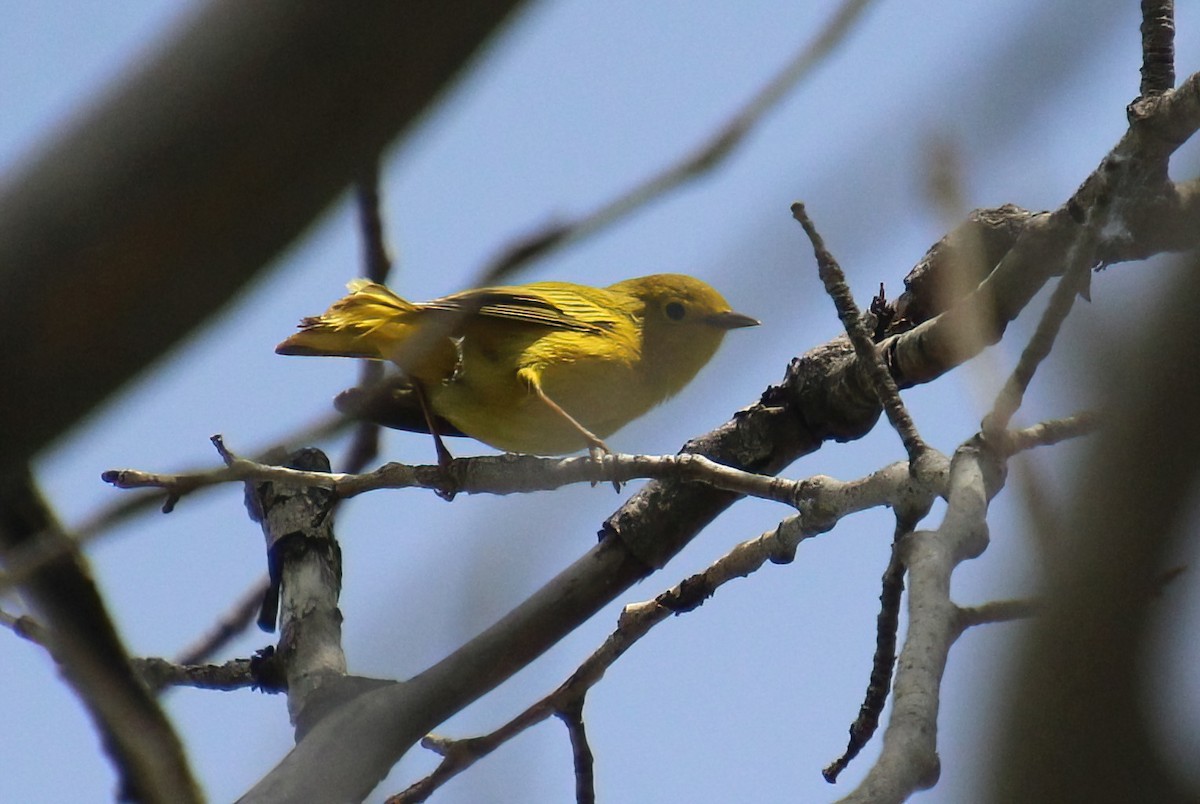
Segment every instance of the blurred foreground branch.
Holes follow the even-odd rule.
[[[419,115],[517,4],[516,0],[459,0],[430,4],[373,1],[353,6],[293,0],[212,0],[140,69],[0,188],[0,368],[0,443],[5,445],[0,470],[18,467],[230,299],[381,153],[390,141]]]

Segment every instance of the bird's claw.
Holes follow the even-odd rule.
[[[598,441],[589,447],[589,456],[600,465],[602,475],[608,475],[615,491],[619,493],[622,487],[621,481],[614,476],[616,471],[616,456],[602,441]],[[599,481],[594,481],[590,484],[595,487]]]
[[[437,496],[449,502],[453,500],[459,491],[459,485],[452,471],[453,457],[439,439],[437,443],[438,447],[437,479],[434,491]]]

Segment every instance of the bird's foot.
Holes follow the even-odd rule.
[[[620,493],[622,485],[620,480],[615,477],[616,469],[616,461],[615,454],[600,438],[596,438],[589,445],[588,449],[590,457],[600,465],[602,476],[606,476],[612,484],[616,492]],[[595,487],[598,481],[594,481],[590,484]]]
[[[442,441],[440,437],[435,436],[435,442],[437,454],[437,477],[434,491],[437,496],[449,502],[453,500],[459,491],[459,485],[452,471],[453,457]]]

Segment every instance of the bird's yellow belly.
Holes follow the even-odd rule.
[[[468,435],[500,450],[549,455],[575,452],[588,446],[579,431],[544,403],[518,373],[521,367],[490,360],[488,354],[465,354],[461,373],[430,390],[432,408]],[[539,376],[543,392],[591,432],[603,439],[651,408],[658,400],[647,393],[647,384],[635,366],[628,362],[584,354],[565,361],[560,353],[551,361],[524,366]]]

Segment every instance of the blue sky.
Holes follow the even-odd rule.
[[[1061,204],[1120,136],[1139,80],[1138,10],[1134,2],[950,4],[878,3],[828,62],[771,114],[722,168],[608,232],[532,267],[523,277],[601,284],[657,271],[682,271],[706,279],[764,326],[731,334],[713,362],[681,396],[607,440],[619,451],[661,453],[720,423],[780,378],[789,359],[841,331],[788,204],[803,199],[863,304],[882,281],[894,298],[908,269],[948,226],[925,192],[931,145],[948,141],[961,156],[961,185],[969,208],[1010,202],[1039,209]],[[508,240],[556,217],[587,211],[703,140],[821,27],[837,3],[590,3],[566,0],[530,6],[489,48],[470,75],[388,153],[382,185],[398,293],[421,300],[464,288]],[[587,715],[602,801],[820,801],[850,791],[878,750],[870,746],[832,789],[819,770],[841,752],[869,674],[878,588],[892,529],[887,513],[872,511],[801,547],[796,561],[729,585],[700,610],[664,624],[623,658],[589,697]],[[277,357],[272,350],[302,316],[321,311],[361,269],[352,208],[343,197],[244,295],[41,457],[36,470],[65,521],[76,524],[123,494],[99,482],[102,470],[120,467],[171,470],[215,463],[208,436],[220,432],[234,451],[248,452],[286,436],[326,412],[332,396],[355,380],[353,362]],[[342,507],[337,527],[345,555],[345,645],[352,672],[397,679],[414,674],[484,628],[592,545],[597,526],[630,492],[582,487],[523,497],[440,500],[419,491],[374,493]],[[88,555],[119,628],[134,654],[171,656],[202,632],[264,571],[260,532],[245,516],[238,487],[186,498],[172,515],[149,515],[97,542]],[[187,12],[182,3],[136,0],[104,5],[48,1],[13,5],[0,32],[0,181],[128,70]],[[6,757],[0,801],[100,800],[110,795],[115,780],[85,715],[43,651],[12,636],[0,642],[0,755]],[[164,699],[211,800],[231,800],[266,772],[292,745],[284,699],[273,695],[176,690]],[[495,727],[558,684],[609,632],[622,603],[645,600],[780,520],[786,509],[745,501],[717,520],[675,562],[610,606],[529,668],[439,730],[464,736]],[[1007,657],[1020,626],[977,628],[954,647],[943,690],[940,784],[921,801],[970,801],[987,763],[987,727],[1003,700]],[[1069,414],[1088,402],[1087,377],[1107,342],[1135,323],[1170,268],[1156,263],[1111,268],[1093,284],[1093,304],[1080,306],[1019,421]],[[573,790],[566,732],[552,721],[520,737],[448,785],[434,801],[564,801]],[[1026,314],[1005,343],[946,379],[905,394],[926,440],[947,453],[974,431],[1036,318]],[[954,595],[963,604],[1028,594],[1038,579],[1016,482],[995,503],[990,550],[955,574]],[[787,469],[787,476],[856,477],[904,456],[897,437],[883,426],[861,442],[827,447]],[[1167,639],[1178,697],[1166,724],[1179,757],[1200,752],[1197,649]],[[1200,64],[1200,16],[1180,4],[1177,72],[1185,76]],[[1063,490],[1080,450],[1069,446],[1031,458],[1044,486]],[[386,460],[432,461],[428,438],[392,433],[383,440]],[[1182,584],[1165,634],[1197,628],[1198,593]],[[375,798],[397,791],[435,763],[419,749],[403,761]],[[227,655],[247,656],[268,639],[251,631]],[[487,449],[463,442],[456,455]]]

